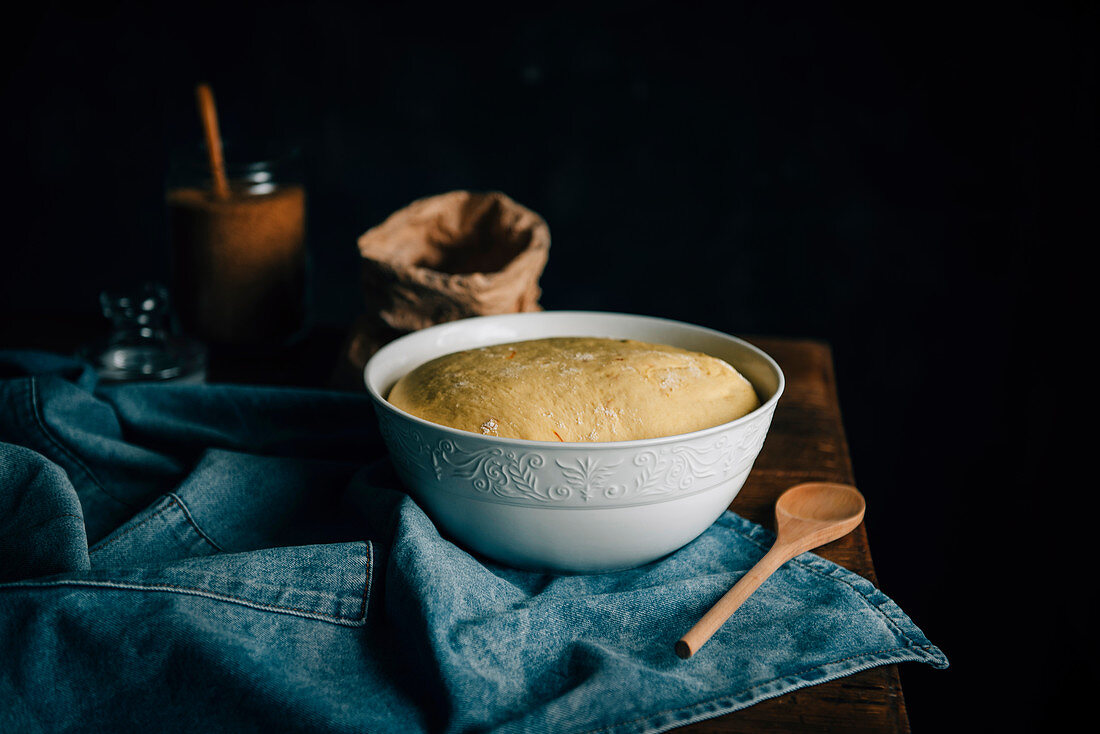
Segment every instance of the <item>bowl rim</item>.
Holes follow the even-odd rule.
[[[747,424],[772,411],[785,390],[785,375],[775,360],[764,350],[742,339],[711,328],[667,318],[609,311],[548,310],[544,311],[476,316],[438,324],[403,335],[379,349],[365,364],[363,370],[363,381],[375,404],[402,418],[457,437],[482,439],[491,443],[521,447],[583,450],[624,449],[685,441],[720,433],[742,424]],[[778,384],[772,396],[752,411],[734,420],[692,432],[641,439],[617,441],[545,441],[484,435],[432,422],[414,415],[394,406],[376,390],[369,380],[370,365],[385,351],[398,348],[402,342],[434,329],[454,328],[464,322],[491,320],[517,320],[524,317],[538,317],[543,315],[566,316],[616,316],[669,324],[733,341],[753,352],[770,366],[778,377]]]

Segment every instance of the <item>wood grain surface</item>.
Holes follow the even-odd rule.
[[[747,482],[730,507],[736,513],[775,530],[774,502],[791,485],[809,481],[830,481],[856,484],[842,423],[830,348],[822,342],[751,337],[747,339],[775,357],[786,377],[786,390],[779,402],[764,447]],[[784,695],[730,714],[679,728],[676,732],[909,732],[908,720],[896,665],[875,668]],[[843,538],[818,549],[814,552],[877,583],[864,524]]]

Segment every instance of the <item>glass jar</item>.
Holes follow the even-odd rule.
[[[306,197],[295,152],[262,160],[226,164],[231,192],[222,198],[215,193],[207,163],[201,155],[179,156],[172,166],[166,195],[172,268],[171,288],[183,330],[213,345],[238,346],[284,346],[300,336],[306,325]],[[226,160],[232,160],[233,148],[226,146]]]
[[[198,383],[205,381],[206,367],[206,350],[199,341],[177,334],[174,328],[168,291],[160,283],[148,282],[137,287],[112,291],[103,291],[100,295],[101,311],[110,324],[110,334],[106,339],[83,350],[81,355],[94,366],[101,380],[106,382],[163,381]]]

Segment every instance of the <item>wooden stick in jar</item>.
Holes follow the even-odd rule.
[[[218,125],[217,113],[212,90],[208,84],[202,83],[196,87],[196,93],[200,116],[203,128],[213,184],[214,194],[221,199],[228,198],[230,192],[222,148],[222,143]]]

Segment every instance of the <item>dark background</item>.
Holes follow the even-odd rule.
[[[5,165],[0,273],[0,347],[30,344],[36,331],[95,321],[100,289],[168,275],[163,188],[168,154],[200,140],[192,87],[202,79],[214,85],[227,140],[293,141],[303,147],[308,178],[316,321],[343,328],[360,312],[356,236],[415,198],[459,188],[503,191],[546,217],[554,240],[541,303],[546,307],[609,310],[666,316],[730,332],[820,338],[832,343],[856,475],[870,505],[867,522],[880,582],[953,662],[947,672],[903,665],[902,679],[915,732],[949,728],[974,716],[996,731],[1058,724],[1095,683],[1087,593],[1043,572],[1075,550],[1064,538],[1083,516],[1058,505],[1090,494],[1060,471],[1085,438],[1061,429],[1081,405],[1090,372],[1077,351],[1089,334],[1082,314],[1096,232],[1084,215],[1096,209],[1096,4],[897,5],[624,3],[436,8],[327,3],[61,5],[44,1],[9,17],[2,33]]]

